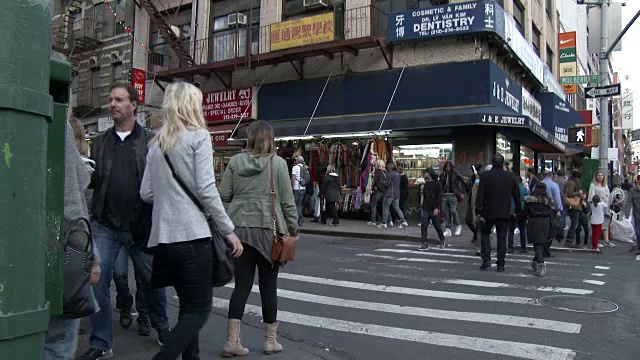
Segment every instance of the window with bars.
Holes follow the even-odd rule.
[[[514,0],[513,15],[514,20],[517,28],[522,35],[525,36],[524,26],[525,22],[525,8],[523,4],[518,0]]]
[[[532,28],[532,43],[534,50],[538,56],[539,58],[540,56],[540,38],[541,34],[540,29],[539,31],[535,25]]]
[[[247,28],[251,25],[251,53],[255,54],[259,53],[259,44],[260,30],[259,26],[260,16],[260,8],[253,8],[250,16],[247,11],[242,11],[236,12],[236,19],[244,17],[247,20],[244,24],[237,21],[234,25],[229,23],[229,15],[233,15],[234,13],[212,18],[212,36],[210,44],[210,60],[215,62],[233,59],[239,57],[246,56],[247,48],[248,32]],[[249,15],[251,18],[249,22]]]

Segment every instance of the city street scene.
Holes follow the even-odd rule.
[[[599,0],[7,0],[0,16],[1,51],[0,93],[5,97],[0,113],[0,360],[191,360],[224,358],[317,360],[430,359],[638,360],[640,352],[640,116],[633,118],[640,100],[640,21],[640,1]]]

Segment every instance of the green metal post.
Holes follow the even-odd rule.
[[[49,311],[45,296],[45,210],[47,122],[52,116],[52,98],[49,94],[50,58],[52,32],[51,13],[51,0],[0,0],[0,65],[0,149],[0,359],[25,360],[42,359],[44,332],[48,326]]]

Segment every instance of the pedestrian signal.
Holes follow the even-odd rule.
[[[573,144],[584,145],[586,141],[586,128],[584,127],[569,127],[568,130],[568,143]]]

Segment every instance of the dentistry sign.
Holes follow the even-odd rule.
[[[473,1],[412,10],[390,13],[388,21],[388,41],[392,42],[397,41],[423,39],[444,36],[457,35],[485,31],[495,31],[495,13],[493,1]]]

